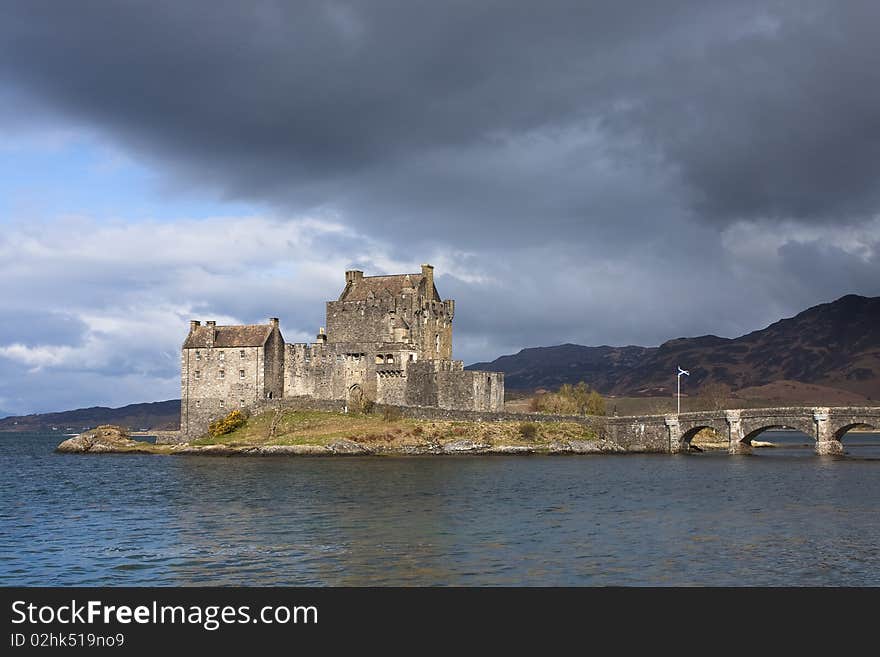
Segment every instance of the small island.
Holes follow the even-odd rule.
[[[580,423],[560,421],[539,422],[517,421],[480,422],[402,418],[392,407],[372,414],[303,410],[269,411],[251,417],[237,409],[215,423],[204,436],[183,443],[157,444],[132,439],[127,429],[113,425],[104,425],[64,441],[56,448],[59,453],[112,453],[135,454],[248,456],[298,455],[309,456],[351,455],[554,454],[580,454],[624,452],[624,447],[602,437],[593,429]]]

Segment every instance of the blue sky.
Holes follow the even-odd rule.
[[[457,301],[454,354],[469,363],[530,347],[563,343],[655,345],[673,337],[712,334],[734,337],[848,293],[880,295],[880,67],[876,66],[877,3],[676,1],[668,3],[503,3],[211,2],[182,3],[3,3],[0,22],[0,415],[177,398],[180,348],[190,319],[256,323],[278,315],[288,341],[309,340],[323,323],[324,302],[339,295],[347,267],[373,274],[417,271],[422,262],[434,263],[440,293]]]

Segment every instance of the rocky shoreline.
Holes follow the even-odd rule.
[[[194,445],[189,443],[169,444],[156,444],[132,440],[124,429],[114,426],[102,426],[64,441],[55,450],[60,453],[99,454],[138,454],[228,456],[370,456],[480,455],[543,454],[547,455],[621,453],[630,451],[608,440],[571,440],[529,445],[525,444],[495,444],[467,439],[459,439],[447,441],[425,441],[421,444],[391,445],[367,445],[353,440],[341,439],[334,440],[325,445],[311,444],[286,445],[282,444],[250,445],[222,444]]]

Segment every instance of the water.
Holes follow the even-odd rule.
[[[329,458],[272,458],[172,457],[125,455],[58,455],[51,452],[61,435],[0,434],[0,585],[880,585],[880,434],[848,435],[849,457],[822,459],[800,445],[808,440],[799,434],[765,434],[761,439],[787,442],[788,448],[758,450],[754,456],[732,457],[725,454],[525,457]]]

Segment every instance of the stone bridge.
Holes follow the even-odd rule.
[[[635,441],[655,450],[665,443],[665,451],[675,453],[688,451],[691,439],[700,431],[707,428],[729,439],[729,454],[742,454],[751,452],[751,441],[767,430],[782,429],[795,429],[814,439],[816,452],[822,455],[843,453],[843,438],[848,431],[858,428],[880,430],[880,407],[784,407],[778,408],[730,410],[682,413],[678,415],[608,418],[607,428],[611,436],[621,444],[631,444]]]

